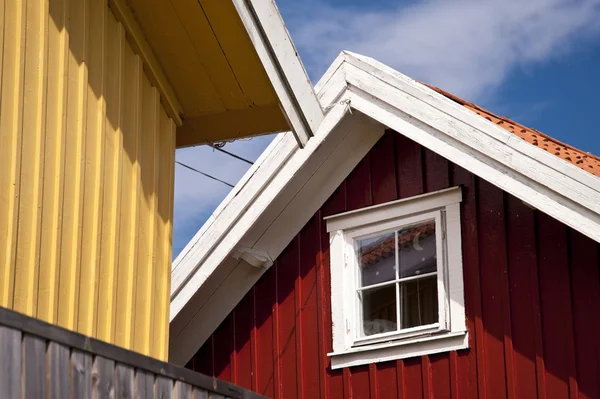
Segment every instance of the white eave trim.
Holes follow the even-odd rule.
[[[324,114],[308,76],[277,8],[273,0],[232,0],[247,30],[262,63],[280,101],[280,105],[301,148],[305,146],[310,137],[314,136],[323,118]]]
[[[376,61],[366,57],[345,53],[346,62],[344,72],[348,88],[343,97],[353,108],[396,131],[509,193],[600,243],[600,179],[593,175],[531,144],[440,94]]]
[[[240,215],[244,214],[263,192],[279,170],[298,149],[293,139],[282,133],[276,137],[250,169],[245,174],[194,237],[190,241],[173,262],[171,284],[171,290],[170,321],[174,318],[195,292],[221,262],[211,262],[211,267],[203,271],[202,275],[197,282],[191,281],[196,275],[201,265],[216,255],[225,257],[234,249],[241,236],[230,234],[234,227],[238,227]],[[226,253],[214,252],[219,246],[221,250],[228,244]],[[224,240],[228,234],[233,240]],[[251,178],[254,184],[247,184]]]
[[[214,220],[215,229],[204,230],[204,234],[186,246],[185,254],[177,258],[172,271],[172,280],[170,314],[171,322],[175,318],[195,293],[210,276],[227,256],[229,256],[247,232],[257,221],[300,168],[314,152],[319,151],[320,147],[327,135],[320,131],[328,132],[337,126],[347,112],[347,107],[340,105],[330,112],[324,120],[316,137],[308,143],[306,148],[300,150],[291,137],[285,138],[274,147],[270,146],[270,154],[256,169],[253,175],[253,182],[244,186],[221,213],[218,221]]]

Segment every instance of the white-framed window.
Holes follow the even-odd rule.
[[[325,218],[330,239],[331,295],[333,336],[332,369],[467,348],[468,342],[465,320],[461,246],[460,215],[461,188],[457,187],[340,214]]]

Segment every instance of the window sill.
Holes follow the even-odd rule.
[[[367,364],[383,362],[444,352],[468,348],[468,335],[466,331],[459,331],[433,335],[422,336],[400,341],[381,343],[354,347],[345,351],[329,353],[328,356],[331,357],[331,365],[332,369],[337,369]]]

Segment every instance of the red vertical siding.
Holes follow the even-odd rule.
[[[277,278],[277,297],[279,304],[277,314],[277,331],[278,349],[279,389],[281,398],[298,398],[299,386],[303,381],[298,379],[298,359],[299,355],[297,345],[297,331],[300,326],[295,324],[299,321],[297,316],[296,285],[299,269],[298,261],[299,255],[298,247],[299,241],[297,236],[292,243],[285,249],[276,262],[275,267]]]
[[[213,374],[216,378],[235,383],[234,378],[233,370],[235,366],[234,345],[234,333],[233,314],[230,314],[215,332],[212,339],[213,361]]]
[[[463,259],[463,275],[465,291],[465,303],[466,323],[469,334],[469,351],[462,351],[459,355],[459,367],[458,376],[460,382],[458,388],[459,398],[486,398],[484,363],[483,359],[484,355],[484,333],[482,313],[480,266],[478,242],[477,211],[477,178],[460,167],[453,167],[453,184],[463,186],[463,200],[461,204],[461,230],[463,247],[462,251]]]
[[[535,227],[535,215],[533,210],[514,197],[509,197],[507,202],[507,250],[510,280],[510,289],[512,326],[512,340],[514,355],[514,363],[513,368],[515,379],[515,391],[524,397],[534,398],[538,397],[536,359],[542,356],[541,347],[541,331],[539,331],[540,319],[538,290],[531,288],[537,285],[537,261]]]
[[[539,251],[539,276],[541,296],[542,324],[544,359],[546,374],[546,394],[548,398],[577,398],[576,390],[573,332],[573,320],[570,285],[567,231],[565,226],[544,214],[538,214]]]
[[[302,377],[302,396],[308,398],[318,398],[320,394],[320,372],[323,359],[319,354],[319,338],[320,334],[318,322],[317,283],[317,275],[320,250],[318,218],[313,217],[302,232],[299,239],[302,250],[299,257],[300,265],[300,280],[299,307],[301,323],[300,333],[301,357],[302,361],[300,370]]]
[[[252,343],[251,334],[253,329],[254,319],[254,292],[252,289],[243,299],[233,313],[234,323],[234,352],[236,355],[234,378],[236,384],[248,389],[256,389],[253,385],[252,378],[253,374],[252,359]]]
[[[600,301],[600,288],[598,268],[596,266],[598,262],[598,247],[595,242],[579,233],[571,232],[569,237],[571,270],[571,288],[573,305],[574,329],[575,333],[577,382],[579,388],[580,398],[600,398],[599,381],[600,370],[599,366],[600,356],[600,347],[597,334],[599,330],[598,305]]]
[[[490,397],[507,397],[507,377],[505,365],[505,337],[510,335],[510,331],[506,331],[504,321],[505,317],[507,296],[503,277],[506,269],[506,255],[503,200],[503,192],[488,182],[479,181],[478,193],[479,207],[478,211],[480,262],[486,267],[481,267],[481,282],[483,321],[485,327],[484,344],[485,350],[484,355],[486,387]]]
[[[597,316],[600,303],[599,246],[595,243],[468,172],[398,134],[388,131],[282,253],[277,260],[191,361],[188,367],[249,387],[266,396],[277,398],[322,398],[412,399],[447,398],[600,398],[600,321]],[[446,188],[455,185],[463,186],[461,215],[466,312],[470,349],[332,371],[326,354],[332,351],[329,258],[329,239],[322,217],[342,212]]]

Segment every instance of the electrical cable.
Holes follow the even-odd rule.
[[[222,147],[217,145],[218,144],[209,144],[212,148],[224,153],[237,159],[247,163],[251,165],[254,163],[242,157],[222,149]]]
[[[178,164],[184,167],[202,175],[209,178],[224,184],[234,189],[234,185],[231,184],[220,179],[198,170],[181,162],[177,161],[174,161]]]

